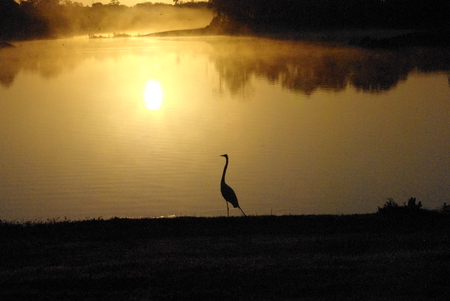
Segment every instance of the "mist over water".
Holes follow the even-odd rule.
[[[93,35],[134,34],[145,34],[163,31],[185,29],[202,28],[208,25],[213,17],[213,12],[206,2],[199,3],[195,2],[183,3],[179,5],[173,5],[147,2],[128,7],[119,2],[106,4],[99,2],[90,3],[90,6],[84,6],[78,2],[67,1],[61,2],[57,0],[31,1],[22,1],[18,4],[12,0],[4,0],[0,4],[2,15],[0,22],[1,33],[0,41],[6,41],[61,38],[82,35]]]
[[[16,43],[16,48],[0,50],[0,151],[0,219],[41,219],[63,217],[73,218],[125,216],[134,217],[181,215],[214,216],[227,214],[225,203],[220,194],[219,186],[224,160],[220,155],[226,153],[231,157],[226,181],[237,193],[242,209],[248,214],[325,214],[374,212],[390,196],[401,204],[414,196],[428,208],[435,209],[449,198],[448,162],[450,121],[449,54],[447,50],[417,49],[405,52],[368,50],[326,46],[310,43],[273,41],[264,39],[223,37],[96,39],[81,38]],[[231,214],[239,215],[238,210],[231,210]]]

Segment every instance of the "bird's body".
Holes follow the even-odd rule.
[[[227,154],[223,154],[225,155],[220,155],[224,157],[225,157],[226,161],[223,172],[221,180],[221,193],[225,200],[226,200],[227,210],[227,216],[229,216],[229,211],[228,202],[233,205],[234,208],[239,208],[244,216],[245,216],[245,214],[239,205],[238,199],[235,192],[234,191],[230,186],[226,184],[225,180],[226,170],[227,172],[228,163],[229,159]]]

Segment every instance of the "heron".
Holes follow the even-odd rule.
[[[246,215],[239,205],[238,199],[235,192],[234,191],[230,186],[225,183],[225,177],[228,165],[229,159],[227,154],[223,154],[225,155],[220,155],[224,157],[225,157],[226,161],[223,172],[221,180],[221,193],[225,200],[226,200],[227,210],[227,215],[229,218],[229,209],[228,202],[233,205],[234,208],[239,208],[243,215],[246,216]]]

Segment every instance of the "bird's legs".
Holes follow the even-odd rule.
[[[227,210],[227,217],[229,217],[229,208],[228,203],[226,200]]]
[[[246,216],[246,215],[243,210],[239,207],[238,207],[244,216]]]

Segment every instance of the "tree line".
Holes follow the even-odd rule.
[[[245,25],[254,31],[279,30],[302,30],[314,28],[387,28],[410,29],[437,29],[449,29],[450,1],[446,0],[276,0],[208,0],[216,10],[219,19],[224,23]]]
[[[111,0],[109,4],[94,3],[90,6],[84,6],[78,2],[70,0],[1,0],[0,5],[0,40],[13,40],[54,37],[75,34],[95,34],[105,30],[125,30],[143,27],[153,23],[161,22],[168,9],[192,9],[201,10],[214,9],[217,16],[212,24],[228,28],[247,29],[255,33],[271,31],[298,31],[311,29],[348,28],[359,28],[363,29],[374,28],[419,29],[450,29],[450,1],[446,0],[275,0],[209,0],[202,2],[190,2],[174,1],[174,5],[169,4],[145,2],[129,7],[120,4],[120,0]]]
[[[188,2],[176,1],[176,5],[147,2],[138,4],[132,7],[121,5],[119,0],[111,0],[109,4],[103,4],[97,1],[90,6],[84,6],[79,2],[68,0],[0,0],[0,40],[20,40],[66,36],[81,34],[95,34],[103,31],[130,30],[148,27],[158,22],[169,22],[169,15],[172,19],[176,15],[182,18],[187,15],[186,11],[191,10],[190,15],[193,15],[192,10],[208,10],[208,2]]]

